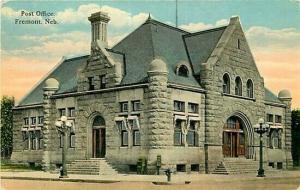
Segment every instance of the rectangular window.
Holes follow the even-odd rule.
[[[30,137],[30,149],[32,150],[36,150],[36,136],[34,131],[30,131],[29,133]]]
[[[37,149],[43,149],[43,136],[42,131],[38,130],[39,131],[36,131],[37,146]]]
[[[23,143],[24,147],[23,145],[24,150],[28,150],[29,148],[29,133],[26,131],[22,131]]]
[[[24,119],[24,125],[29,125],[29,118],[27,117],[25,118]]]
[[[132,111],[137,111],[141,110],[140,101],[138,100],[136,101],[132,101]]]
[[[75,133],[70,133],[70,148],[75,148]]]
[[[133,145],[136,146],[140,146],[140,131],[138,130],[134,130],[133,133]]]
[[[123,112],[128,112],[128,102],[121,102],[120,105],[120,111]]]
[[[64,116],[66,116],[66,109],[64,108],[60,109],[59,110],[59,117]]]
[[[70,107],[69,109],[68,107],[68,117],[75,117],[75,108],[74,107]]]
[[[186,170],[186,165],[182,164],[178,164],[177,166],[176,164],[176,168],[177,172],[185,172]]]
[[[174,132],[174,145],[177,146],[182,146],[183,144],[183,136],[181,128],[181,122],[183,122],[183,120],[176,120],[176,122]]]
[[[275,123],[282,123],[282,116],[278,115],[275,115]]]
[[[106,76],[104,75],[102,75],[98,78],[100,78],[100,89],[102,89],[106,88]]]
[[[122,130],[121,135],[121,139],[122,137],[121,142],[122,140],[121,145],[124,146],[128,146],[128,132],[126,130]]]
[[[89,87],[88,85],[88,90],[94,90],[95,88],[94,77],[88,77],[88,83]]]
[[[199,166],[199,164],[191,164],[191,171],[196,171],[194,172],[198,171],[196,172],[200,171]]]
[[[185,111],[185,103],[180,101],[174,101],[174,111],[183,112]]]
[[[273,118],[273,114],[267,114],[267,122],[269,122],[273,123],[274,122]]]
[[[29,124],[33,125],[36,125],[36,117],[31,117],[31,123]]]
[[[198,113],[199,112],[198,108],[198,104],[192,103],[188,103],[188,112],[191,113]]]
[[[43,116],[39,116],[38,119],[38,124],[41,125],[43,124],[43,121],[44,117]]]

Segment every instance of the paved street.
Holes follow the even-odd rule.
[[[189,184],[158,185],[155,185],[150,182],[131,182],[127,181],[111,183],[91,183],[73,182],[51,181],[25,180],[3,179],[1,182],[2,188],[9,190],[45,190],[49,189],[54,190],[93,190],[97,189],[106,190],[110,189],[115,190],[115,189],[119,190],[148,189],[170,189],[174,190],[187,189],[191,190],[195,189],[200,190],[198,189],[212,190],[216,189],[233,190],[238,189],[251,190],[255,189],[256,190],[262,189],[266,190],[268,189],[277,190],[295,190],[299,188],[300,184],[300,178],[283,178],[278,180],[266,179],[248,180],[229,182],[231,181],[217,181],[213,180],[205,181],[194,181]]]

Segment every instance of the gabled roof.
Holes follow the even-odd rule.
[[[215,48],[225,29],[226,29],[226,26],[221,27],[212,29],[184,35],[183,37],[184,41],[186,44],[187,50],[189,57],[191,63],[192,63],[194,70],[195,74],[199,74],[200,72],[200,65],[201,63],[205,63]]]
[[[43,89],[45,82],[48,78],[55,78],[60,84],[59,90],[56,92],[59,93],[73,92],[77,91],[77,73],[80,68],[80,67],[84,66],[89,56],[85,55],[86,56],[75,57],[77,58],[66,59],[61,62],[58,66],[43,79],[38,83],[36,87],[18,104],[18,106],[22,106],[35,104],[39,104],[43,102]]]
[[[168,77],[168,81],[181,84],[195,86],[199,86],[199,84],[195,78],[192,75],[188,77],[182,77],[175,74],[176,66],[181,62],[185,62],[189,65],[189,60],[182,37],[183,35],[188,34],[188,32],[165,24],[149,18],[146,22],[129,35],[119,43],[111,49],[124,53],[126,61],[126,73],[120,85],[145,82],[147,78],[147,73],[150,64],[154,59],[158,57],[162,59],[166,62],[169,72]]]
[[[274,93],[269,90],[270,89],[265,88],[265,101],[277,103],[282,103]]]

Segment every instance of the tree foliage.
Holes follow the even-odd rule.
[[[1,157],[10,157],[13,145],[13,116],[12,109],[14,106],[14,97],[3,96],[1,99],[1,132]]]
[[[300,166],[300,109],[296,110],[293,110],[292,113],[292,153],[293,161],[295,166]]]

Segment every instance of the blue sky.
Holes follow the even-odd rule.
[[[1,6],[1,52],[2,58],[1,73],[15,73],[20,79],[9,80],[12,74],[2,74],[3,81],[2,90],[4,94],[15,95],[17,99],[23,96],[28,90],[32,86],[59,61],[62,56],[75,54],[85,54],[89,52],[90,36],[90,27],[87,18],[91,13],[101,9],[107,12],[111,18],[109,25],[109,45],[111,46],[123,38],[145,21],[149,13],[157,20],[173,25],[175,24],[175,1],[66,1],[8,1]],[[227,24],[231,16],[239,15],[245,33],[257,63],[258,67],[265,79],[265,84],[276,93],[283,88],[289,88],[296,97],[296,106],[300,108],[300,90],[296,82],[300,80],[298,75],[300,68],[300,43],[300,0],[238,1],[200,1],[192,0],[188,1],[178,0],[178,23],[179,27],[192,32]],[[15,19],[30,19],[30,17],[20,17],[20,10],[35,11],[41,10],[56,13],[54,18],[60,23],[56,25],[18,25],[14,24]],[[278,70],[270,72],[270,68]],[[41,17],[32,17],[37,20]]]

